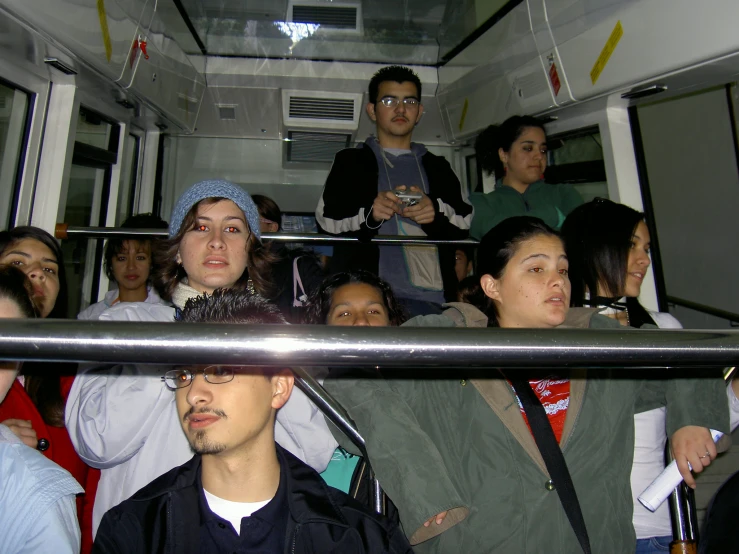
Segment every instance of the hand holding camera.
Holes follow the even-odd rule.
[[[410,219],[420,225],[428,224],[434,221],[436,214],[432,200],[418,187],[412,185],[406,195],[411,195],[415,201],[409,205],[404,205],[400,214],[401,215]]]
[[[380,191],[372,204],[371,215],[375,223],[380,223],[388,220],[396,214],[400,214],[401,212],[402,205],[392,191]]]
[[[404,187],[393,190],[394,194],[403,205],[403,209],[414,206],[422,201],[424,195],[420,192],[406,192]]]
[[[432,222],[435,216],[433,205],[429,197],[418,187],[412,185],[409,189],[405,186],[400,186],[391,191],[381,191],[374,200],[371,212],[372,219],[377,223],[388,220],[396,214],[409,218],[419,224],[426,224]]]

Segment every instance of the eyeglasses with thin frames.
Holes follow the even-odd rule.
[[[235,372],[241,370],[243,366],[215,365],[201,368],[189,366],[177,367],[175,369],[167,371],[161,379],[170,390],[174,390],[187,387],[191,384],[196,374],[202,373],[206,382],[213,384],[222,384],[227,383],[233,380]]]
[[[384,106],[390,108],[396,108],[401,101],[398,97],[387,96],[380,99],[379,102]],[[413,97],[407,97],[402,99],[403,104],[407,108],[415,108],[419,106],[420,102],[417,98]]]

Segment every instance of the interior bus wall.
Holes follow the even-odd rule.
[[[739,272],[739,263],[736,253],[736,238],[739,234],[739,174],[729,105],[725,86],[694,94],[641,106],[638,110],[649,182],[654,208],[667,294],[701,304],[739,314],[739,292],[733,279]],[[705,317],[687,309],[681,309],[679,313],[684,327],[702,327],[706,325]],[[729,325],[726,320],[717,320],[710,323],[724,328]]]

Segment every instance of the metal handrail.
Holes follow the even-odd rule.
[[[734,322],[739,322],[739,314],[716,308],[684,299],[677,297],[668,295],[666,298],[668,303],[687,308],[696,311]]]
[[[71,239],[120,238],[143,237],[167,237],[169,232],[165,229],[140,229],[97,227],[85,227],[71,226],[61,223],[56,225],[55,237],[60,240]],[[329,244],[355,242],[368,242],[355,237],[327,235],[312,233],[261,233],[261,239],[279,242],[319,243]],[[372,243],[387,244],[427,244],[450,245],[478,245],[477,241],[471,239],[453,240],[446,240],[432,239],[425,237],[417,237],[382,235],[378,235],[370,239]]]
[[[739,330],[632,330],[536,329],[385,328],[315,326],[249,325],[43,320],[21,320],[0,320],[0,359],[153,364],[247,364],[269,366],[336,366],[399,368],[510,368],[599,367],[688,368],[739,365]]]

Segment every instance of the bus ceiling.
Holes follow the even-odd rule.
[[[629,106],[655,94],[661,98],[732,81],[739,72],[739,37],[732,26],[739,18],[739,2],[719,1],[697,4],[692,0],[544,0],[537,2],[494,0],[279,0],[255,0],[247,2],[214,2],[210,0],[73,0],[0,0],[0,14],[8,21],[9,39],[0,46],[5,58],[40,66],[53,82],[77,84],[88,77],[101,79],[113,101],[132,112],[140,125],[164,129],[173,134],[198,132],[207,135],[287,138],[288,131],[305,130],[357,137],[368,78],[382,65],[401,63],[415,67],[422,79],[432,139],[456,145],[468,140],[483,128],[514,114],[554,115],[597,98],[620,98]],[[295,116],[286,111],[296,97],[353,111],[349,119]],[[249,127],[229,124],[230,120],[268,110],[279,125]],[[657,24],[669,13],[669,25]]]

